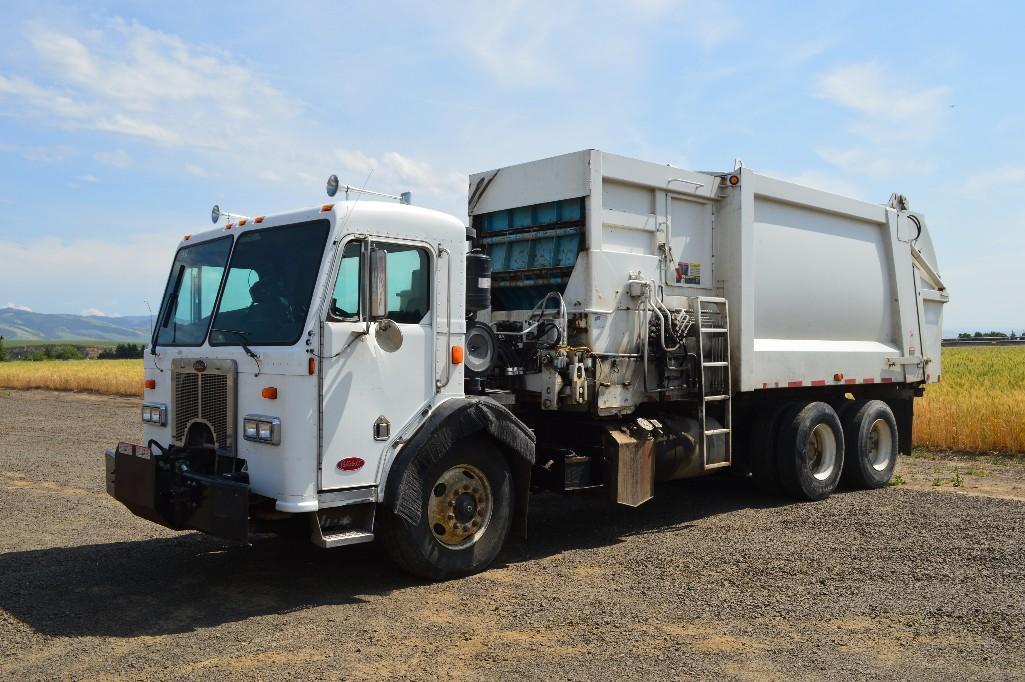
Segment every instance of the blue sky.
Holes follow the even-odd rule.
[[[383,191],[412,190],[415,203],[464,216],[467,173],[590,147],[695,169],[730,169],[735,158],[762,172],[882,203],[898,190],[926,214],[952,300],[945,308],[946,327],[1025,328],[1020,268],[1025,251],[1025,75],[1020,47],[1025,4],[959,3],[710,3],[637,0],[619,3],[304,3],[128,3],[96,1],[79,5],[48,2],[6,4],[0,34],[0,307],[10,304],[44,312],[138,314],[159,297],[180,234],[206,228],[210,204],[252,215],[317,204],[327,174]]]

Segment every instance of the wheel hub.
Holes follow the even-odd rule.
[[[806,447],[807,465],[812,476],[818,480],[825,480],[831,476],[836,465],[837,451],[837,445],[836,438],[832,430],[825,424],[817,424],[809,435]]]
[[[892,456],[893,444],[893,437],[889,424],[883,419],[876,419],[871,425],[868,433],[867,444],[867,457],[869,465],[878,472],[886,469]]]
[[[462,549],[473,544],[484,534],[490,521],[493,504],[493,496],[490,484],[479,469],[470,465],[458,465],[443,472],[436,481],[428,499],[428,519],[435,538],[442,546],[452,549]]]

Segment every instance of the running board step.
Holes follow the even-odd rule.
[[[369,542],[374,539],[374,529],[375,503],[369,502],[354,505],[321,509],[309,515],[312,543],[320,547],[331,548]]]
[[[328,548],[364,543],[373,541],[374,537],[374,533],[361,530],[349,530],[339,533],[327,535],[322,535],[318,538],[314,538],[314,543],[321,547]]]

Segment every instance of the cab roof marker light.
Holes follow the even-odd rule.
[[[253,222],[257,224],[261,223],[265,220],[263,216],[259,216],[259,217],[254,218]]]

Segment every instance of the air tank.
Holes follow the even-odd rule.
[[[491,307],[491,258],[475,249],[466,255],[466,311],[471,313],[480,311]]]

